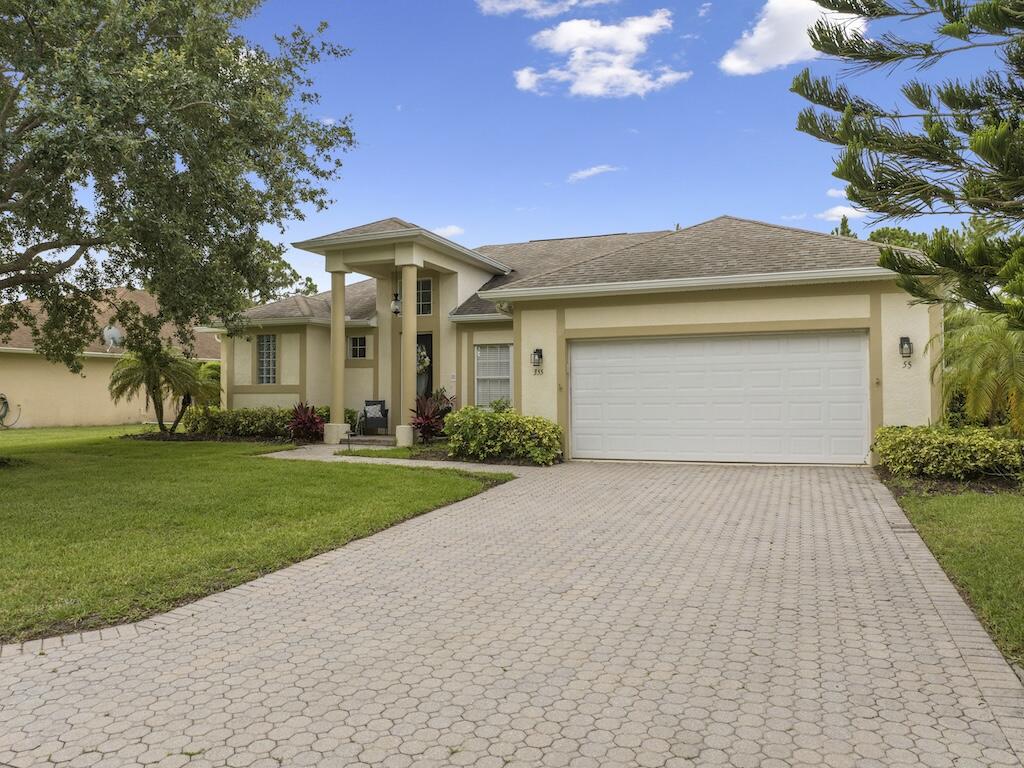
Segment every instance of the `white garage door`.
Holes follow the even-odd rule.
[[[575,458],[808,463],[865,463],[869,445],[868,349],[866,332],[844,332],[581,342],[570,346],[572,453]]]

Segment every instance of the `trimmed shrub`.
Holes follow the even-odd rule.
[[[475,461],[502,461],[525,462],[543,466],[554,464],[562,458],[562,428],[555,423],[542,417],[525,416],[511,410],[496,412],[473,407],[465,407],[448,415],[445,421],[445,432],[449,437],[448,447],[451,457]]]
[[[295,415],[295,408],[284,408],[266,407],[225,410],[215,407],[191,406],[182,418],[181,427],[185,432],[219,438],[241,438],[267,440],[309,439],[308,437],[294,438],[288,428]],[[326,407],[309,407],[322,424],[330,421],[330,409]],[[354,431],[358,416],[357,411],[346,409],[346,420]]]
[[[932,427],[883,427],[876,432],[873,448],[882,466],[898,477],[920,477],[961,480],[987,475],[1011,476],[1019,474],[1024,466],[1024,442],[1003,436],[985,428],[936,426]]]

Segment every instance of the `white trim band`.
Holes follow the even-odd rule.
[[[580,296],[596,296],[731,288],[864,281],[895,278],[893,271],[876,266],[790,272],[764,273],[622,282],[517,288],[513,286],[478,292],[481,298],[491,301],[504,301],[518,299],[538,299]]]

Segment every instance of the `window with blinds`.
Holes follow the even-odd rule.
[[[512,401],[512,345],[476,345],[475,350],[475,401],[478,406],[487,406],[493,401],[501,399]]]
[[[257,384],[277,384],[277,335],[257,335]]]

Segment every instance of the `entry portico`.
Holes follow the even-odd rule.
[[[346,401],[346,362],[350,355],[348,325],[352,318],[346,311],[346,276],[353,272],[376,279],[376,351],[377,393],[391,392],[399,410],[391,409],[396,441],[400,447],[413,444],[413,432],[410,422],[415,406],[419,362],[418,337],[430,341],[428,391],[445,385],[453,392],[456,386],[456,333],[446,316],[492,277],[510,273],[508,266],[399,219],[389,219],[294,244],[299,248],[324,256],[326,270],[331,276],[330,355],[330,400],[332,419],[325,429],[325,442],[340,443],[350,430],[343,417]],[[424,303],[420,280],[429,281],[429,308]]]

